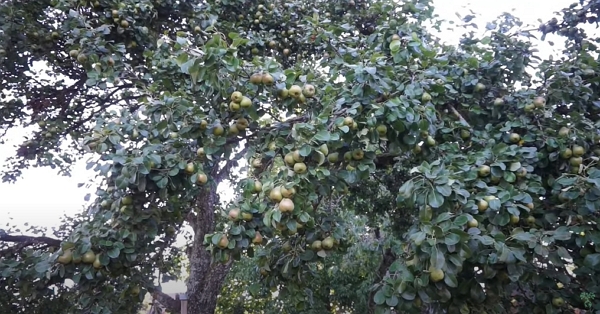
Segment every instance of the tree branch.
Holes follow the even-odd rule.
[[[387,273],[389,268],[396,258],[393,252],[389,248],[384,250],[381,262],[378,269],[376,273],[376,278],[374,282],[376,283],[384,279],[384,278]],[[374,296],[377,291],[371,291],[369,298],[369,305],[368,314],[375,313],[376,305],[374,301]]]
[[[451,112],[452,110],[452,113],[464,127],[471,128],[471,126],[460,113],[455,107],[450,104],[448,104],[448,109],[449,107]]]
[[[23,247],[34,244],[46,244],[53,247],[59,247],[62,241],[60,240],[43,236],[43,237],[19,236],[15,236],[9,235],[3,232],[0,232],[0,241],[7,242],[19,243]]]
[[[471,128],[470,124],[466,121],[462,115],[457,111],[453,105],[449,104],[448,105],[448,106],[452,112],[461,123],[464,126],[468,128]]]
[[[396,161],[395,159],[402,156],[402,153],[384,153],[376,155],[374,162],[377,167],[383,167],[391,165],[393,165]]]
[[[181,303],[180,301],[173,298],[165,293],[161,291],[155,290],[152,294],[153,299],[162,305],[166,307],[167,310],[171,313],[180,313],[181,307]]]

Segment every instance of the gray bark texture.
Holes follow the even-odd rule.
[[[204,236],[214,231],[215,227],[215,211],[218,205],[218,198],[216,185],[204,188],[198,198],[196,215],[191,218],[192,226],[195,232],[193,246],[189,251],[190,273],[187,283],[188,309],[188,314],[213,314],[216,309],[218,295],[221,290],[224,280],[230,270],[231,262],[225,264],[217,263],[211,264],[211,254],[203,244]]]

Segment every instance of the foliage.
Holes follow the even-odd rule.
[[[275,292],[264,287],[260,282],[261,277],[260,273],[256,268],[256,259],[243,258],[234,265],[222,290],[219,300],[219,313],[244,313],[299,313],[303,314],[322,313],[332,313],[342,310],[349,310],[353,312],[367,312],[369,291],[371,284],[376,280],[375,274],[372,270],[377,268],[381,260],[379,252],[381,244],[373,238],[363,239],[368,232],[365,227],[366,220],[353,217],[351,212],[345,213],[349,228],[348,232],[357,237],[364,237],[356,240],[355,244],[345,253],[336,253],[315,265],[310,276],[310,289],[305,289],[305,294],[295,295],[285,291],[291,288],[283,285],[274,288]],[[311,305],[306,310],[301,310],[288,306],[297,302],[299,298]]]
[[[187,252],[191,263],[189,286],[191,313],[212,313],[220,286],[233,260],[252,261],[261,275],[257,292],[277,288],[289,308],[320,311],[332,297],[341,306],[366,306],[371,313],[418,312],[423,307],[451,313],[568,312],[587,306],[599,311],[600,302],[579,297],[583,291],[597,296],[600,261],[599,207],[600,203],[598,69],[595,38],[587,38],[575,26],[597,13],[594,1],[564,10],[567,44],[562,60],[540,60],[530,41],[534,33],[520,29],[521,21],[506,13],[480,37],[468,32],[457,47],[446,45],[422,27],[426,20],[438,27],[430,1],[303,1],[269,2],[233,0],[207,1],[55,1],[6,2],[0,5],[2,84],[9,96],[2,106],[3,128],[36,124],[40,126],[10,160],[3,180],[14,181],[29,164],[50,165],[64,172],[85,152],[94,154],[88,165],[104,180],[82,221],[57,238],[27,238],[25,248],[12,245],[10,257],[0,261],[1,279],[20,304],[29,304],[31,313],[42,310],[51,285],[58,285],[60,304],[70,304],[62,313],[132,313],[148,290],[165,303],[153,284],[157,272],[176,277],[182,253],[172,244],[181,227],[189,224],[195,233]],[[340,293],[327,296],[329,290],[364,269],[355,266],[338,273],[347,257],[382,255],[378,268],[350,285],[363,288],[374,280],[368,300],[357,304]],[[350,250],[365,245],[352,229],[349,214],[368,217],[378,242],[374,253]],[[233,204],[220,206],[215,187],[230,178],[238,196]],[[26,72],[33,61],[45,61],[52,81],[45,82]],[[247,176],[240,178],[234,174],[243,159],[249,163]],[[9,230],[0,235],[0,241],[16,240]],[[553,19],[541,31],[556,32]],[[67,277],[76,282],[74,289],[63,283]],[[73,261],[88,253],[82,264]],[[243,282],[256,281],[248,273]],[[381,219],[388,220],[379,231]]]

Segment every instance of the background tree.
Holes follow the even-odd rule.
[[[190,262],[188,289],[191,313],[214,313],[219,291],[234,259],[253,259],[264,288],[277,288],[286,305],[308,310],[327,298],[327,286],[333,281],[319,273],[319,265],[341,265],[340,257],[357,242],[349,228],[348,211],[369,217],[369,225],[376,228],[382,217],[394,217],[389,229],[372,233],[378,241],[379,267],[364,280],[375,280],[368,306],[370,312],[418,312],[424,303],[429,311],[542,312],[572,312],[574,307],[599,309],[597,300],[586,293],[596,293],[600,258],[597,208],[600,193],[598,161],[596,38],[588,38],[576,27],[584,18],[559,22],[571,28],[564,60],[539,60],[530,42],[532,33],[520,29],[521,22],[505,13],[481,39],[468,32],[457,47],[445,45],[422,26],[433,17],[431,1],[336,1],[259,3],[252,1],[110,1],[81,2],[62,0],[2,3],[2,85],[9,97],[3,104],[4,130],[20,124],[40,126],[9,161],[4,180],[12,181],[30,164],[50,165],[64,172],[84,152],[95,153],[89,164],[103,181],[86,215],[65,233],[52,238],[21,237],[0,269],[8,290],[21,292],[9,301],[29,305],[28,312],[40,311],[53,287],[61,289],[60,303],[72,305],[62,313],[132,313],[147,290],[174,312],[178,305],[152,285],[157,272],[175,277],[182,254],[172,242],[182,226],[189,225],[194,234],[186,251]],[[232,204],[220,204],[216,186],[230,179],[239,195]],[[46,61],[52,81],[44,82],[26,72],[34,61]],[[563,11],[566,18],[581,10],[586,22],[595,15],[594,5],[584,3]],[[234,168],[247,159],[251,172],[239,178]],[[0,240],[15,241],[12,230],[3,230]],[[377,198],[387,206],[394,195],[396,206],[373,207]],[[525,69],[537,66],[534,76]],[[371,197],[356,194],[372,190]],[[63,283],[71,277],[74,287]]]

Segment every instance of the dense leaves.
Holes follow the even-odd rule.
[[[233,267],[224,286],[219,299],[219,313],[241,313],[245,311],[252,313],[321,313],[345,310],[363,312],[367,313],[368,307],[369,288],[376,279],[375,274],[372,270],[377,268],[381,260],[379,252],[382,243],[373,238],[368,237],[361,239],[344,254],[335,254],[319,262],[306,280],[310,281],[310,287],[292,287],[283,285],[271,290],[260,283],[261,276],[265,271],[256,269],[256,259],[244,258]],[[349,227],[348,232],[356,236],[364,236],[366,219],[354,219],[348,211],[345,217]],[[304,308],[291,307],[290,304],[299,304]],[[304,293],[290,293],[301,289]]]
[[[235,279],[250,286],[248,293],[267,298],[254,306],[272,306],[266,290],[278,290],[278,298],[297,311],[333,311],[335,306],[361,312],[418,312],[423,308],[450,312],[572,312],[574,308],[600,309],[599,295],[600,239],[597,210],[600,205],[598,106],[597,41],[574,29],[597,13],[593,2],[565,10],[560,34],[569,36],[562,60],[540,60],[530,41],[536,34],[519,29],[521,22],[506,13],[480,38],[469,32],[457,46],[447,46],[422,26],[433,17],[431,1],[315,1],[262,2],[233,0],[207,1],[53,1],[5,2],[0,7],[1,36],[2,129],[38,125],[7,165],[3,180],[14,181],[29,165],[51,165],[67,173],[74,160],[90,154],[88,165],[103,181],[84,217],[53,238],[15,238],[16,230],[1,230],[0,240],[12,243],[0,264],[2,286],[10,292],[1,305],[13,312],[39,312],[60,305],[61,313],[130,313],[138,308],[146,290],[172,310],[179,309],[153,285],[158,272],[165,280],[177,276],[185,252],[190,263],[188,286],[191,313],[213,313],[223,281],[232,263],[241,260],[255,272]],[[215,188],[226,180],[232,181],[236,198],[231,204],[221,204]],[[184,252],[173,243],[185,225],[194,231]],[[32,75],[29,69],[41,62],[46,76]],[[355,230],[356,216],[365,217],[367,229]],[[554,19],[541,29],[543,33],[556,32]],[[573,19],[573,10],[580,10],[585,18]],[[347,283],[354,293],[338,289]],[[54,286],[61,293],[50,298]]]

